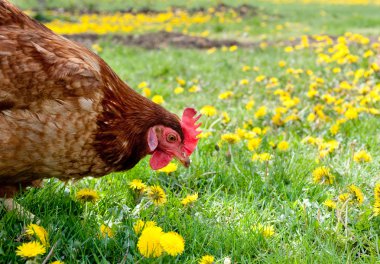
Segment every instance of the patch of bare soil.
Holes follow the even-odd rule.
[[[224,12],[233,11],[237,13],[238,15],[246,17],[247,16],[254,16],[258,14],[258,8],[247,4],[239,5],[241,6],[233,7],[222,3],[212,7],[215,12]],[[73,6],[74,7],[66,9],[64,8],[50,8],[42,7],[38,10],[33,10],[37,12],[41,10],[47,10],[56,12],[61,13],[67,12],[79,14],[94,14],[105,13],[98,10],[94,9],[94,7],[90,7],[82,9],[79,9]],[[116,10],[121,13],[140,14],[158,14],[164,12],[158,10],[152,9],[148,7],[142,7],[144,8],[137,9],[131,8],[127,8],[123,10]],[[190,13],[203,12],[208,11],[208,8],[203,7],[199,8],[186,9],[185,7],[179,6],[172,6],[171,8],[173,12],[178,11],[186,11]]]
[[[137,46],[149,49],[156,49],[170,47],[185,48],[208,49],[213,47],[232,46],[232,45],[243,46],[247,45],[234,40],[214,40],[206,38],[186,35],[180,33],[160,31],[160,32],[149,33],[141,35],[108,35],[104,36],[95,34],[89,34],[67,35],[65,37],[83,44],[87,46],[90,46],[100,40],[109,40],[115,43],[130,46]]]

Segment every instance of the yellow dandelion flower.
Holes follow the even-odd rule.
[[[214,258],[215,260],[214,256],[210,255],[204,255],[206,256],[202,256],[202,257],[198,263],[201,264],[213,264],[214,262]]]
[[[210,117],[216,115],[217,111],[216,108],[210,105],[205,105],[207,106],[203,106],[200,110],[200,113],[206,116]]]
[[[227,91],[225,92],[224,92],[220,94],[219,94],[218,98],[222,100],[225,100],[231,98],[233,96],[233,92],[231,91]]]
[[[286,141],[282,141],[278,143],[277,148],[279,151],[287,151],[289,148],[289,143]]]
[[[64,264],[64,262],[59,260],[55,260],[57,261],[50,262],[49,264]]]
[[[177,83],[181,86],[184,86],[186,83],[187,82],[183,79],[179,77],[176,78]]]
[[[86,202],[97,202],[95,201],[99,200],[99,196],[97,192],[94,190],[86,188],[87,189],[81,189],[81,190],[77,192],[76,197],[79,200]]]
[[[360,150],[360,151],[355,153],[353,159],[354,157],[354,161],[359,163],[370,162],[372,161],[372,156],[364,150]]]
[[[284,51],[287,53],[290,53],[294,51],[293,47],[289,46],[285,47]]]
[[[236,134],[232,133],[226,133],[228,134],[224,134],[221,136],[221,140],[227,142],[229,144],[235,144],[240,141],[240,137]]]
[[[156,95],[152,97],[152,101],[157,104],[163,104],[165,102],[163,97],[160,95]]]
[[[344,114],[347,119],[354,119],[358,118],[358,112],[356,108],[352,108],[352,107],[346,110],[348,111],[344,112],[346,113]]]
[[[174,163],[170,162],[169,164],[162,168],[156,171],[161,172],[163,172],[168,174],[174,172],[178,169],[178,166]]]
[[[174,90],[175,95],[176,94],[180,94],[184,92],[184,88],[180,87],[176,87]]]
[[[231,119],[227,112],[222,112],[222,117],[223,117],[222,121],[224,124],[228,124],[231,120]]]
[[[21,245],[17,247],[16,254],[17,255],[25,259],[32,258],[36,257],[36,256],[44,254],[46,251],[45,247],[39,242],[35,241],[31,241],[33,242],[24,243]]]
[[[255,101],[254,100],[250,100],[245,106],[246,110],[251,110],[253,107],[255,103]]]
[[[134,232],[137,234],[141,233],[142,232],[144,228],[153,227],[157,226],[157,223],[154,221],[148,221],[144,222],[144,221],[140,219],[138,220],[137,220],[133,227]]]
[[[160,238],[160,243],[162,247],[163,250],[168,254],[172,256],[176,256],[180,254],[184,251],[185,243],[185,242],[182,236],[175,232],[167,232],[169,233],[164,233]]]
[[[156,205],[161,205],[165,204],[167,200],[166,195],[163,189],[159,186],[155,185],[156,186],[152,186],[148,187],[148,189],[147,194],[150,199]]]
[[[253,231],[260,233],[263,236],[267,238],[271,237],[275,234],[275,230],[273,225],[266,225],[258,224],[252,227]]]
[[[43,245],[45,247],[49,247],[48,236],[48,232],[41,226],[35,224],[31,224],[26,227],[25,233],[31,236],[35,236]]]
[[[282,60],[281,59],[278,63],[278,66],[281,67],[281,68],[286,66],[287,65],[286,61]]]
[[[92,45],[91,48],[94,52],[98,53],[102,52],[103,49],[102,48],[99,44],[96,43]]]
[[[331,184],[333,184],[335,177],[336,176],[332,175],[329,168],[325,167],[322,166],[315,169],[314,170],[312,173],[314,183]]]
[[[198,193],[196,193],[192,195],[187,195],[183,200],[182,198],[181,204],[185,206],[189,204],[191,204],[195,202],[198,198]]]
[[[343,193],[338,196],[339,201],[343,202],[343,203],[350,199],[351,196],[350,193]]]
[[[144,87],[142,92],[145,97],[150,97],[151,95],[151,89],[147,87]]]
[[[214,47],[211,48],[207,50],[207,54],[211,54],[214,53],[217,49]]]
[[[379,216],[380,214],[380,200],[376,200],[374,204],[373,210],[374,216]]]
[[[246,65],[245,64],[242,68],[242,71],[245,72],[249,71],[251,68],[250,66]]]
[[[253,138],[248,141],[247,146],[250,151],[254,151],[258,149],[261,143],[262,139],[260,138]]]
[[[358,203],[359,205],[363,203],[364,201],[364,194],[362,192],[360,188],[354,185],[350,185],[349,187],[348,185],[348,191],[349,189],[351,196],[352,194],[352,199]]]
[[[231,46],[229,47],[229,51],[232,52],[236,51],[238,48],[236,45]]]
[[[323,204],[330,209],[336,209],[336,202],[332,201],[334,200],[328,199],[323,203]]]
[[[377,182],[374,188],[374,196],[376,200],[380,200],[380,181],[378,184]]]
[[[254,153],[252,157],[252,161],[260,161],[261,163],[269,161],[272,157],[269,153],[265,153],[257,154],[259,153]]]
[[[189,92],[194,93],[198,92],[202,89],[197,85],[192,85],[188,90]]]
[[[106,237],[110,238],[114,237],[114,233],[112,229],[108,226],[103,224],[100,227],[100,233],[103,238],[107,238]]]
[[[261,82],[265,80],[266,76],[264,75],[260,75],[256,77],[255,80],[257,82]]]
[[[147,186],[143,183],[141,179],[133,179],[129,184],[129,186],[132,190],[143,191],[145,190]]]
[[[212,132],[208,131],[204,131],[197,135],[197,138],[201,138],[204,139],[210,137],[212,134]]]
[[[330,127],[330,132],[332,135],[336,135],[339,131],[340,127],[339,124],[335,124]]]
[[[138,87],[140,89],[144,89],[142,88],[148,87],[148,83],[145,81],[144,81],[140,83],[139,82]]]
[[[248,79],[243,79],[239,81],[239,84],[242,85],[246,85],[250,82],[249,81]]]
[[[153,257],[158,257],[162,255],[163,251],[160,241],[161,238],[164,233],[160,227],[154,226],[156,227],[148,227],[143,230],[138,240],[137,247],[141,255],[148,258]]]
[[[256,119],[258,119],[265,116],[267,113],[267,107],[265,106],[261,106],[255,113],[254,115]]]

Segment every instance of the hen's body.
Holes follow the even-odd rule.
[[[0,195],[12,195],[21,185],[26,186],[42,178],[56,177],[65,180],[87,176],[102,176],[111,171],[128,169],[132,167],[143,157],[148,154],[145,140],[147,129],[159,123],[173,127],[181,133],[179,118],[136,93],[120,80],[112,70],[96,55],[84,48],[58,35],[28,17],[4,0],[0,0]]]

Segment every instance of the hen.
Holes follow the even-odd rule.
[[[61,36],[55,34],[44,26],[30,18],[6,0],[0,0],[0,197],[11,197],[21,188],[37,184],[44,178],[56,177],[64,181],[89,176],[99,177],[114,171],[120,171],[132,168],[146,155],[151,154],[150,165],[154,170],[166,166],[172,158],[176,158],[187,167],[190,163],[189,157],[197,145],[198,124],[195,109],[186,108],[181,119],[137,93],[121,80],[103,60],[87,49]]]

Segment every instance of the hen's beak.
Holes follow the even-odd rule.
[[[182,163],[183,166],[187,168],[189,167],[191,162],[190,163],[190,158],[187,156],[185,152],[183,152],[179,155],[175,155],[175,158]]]

